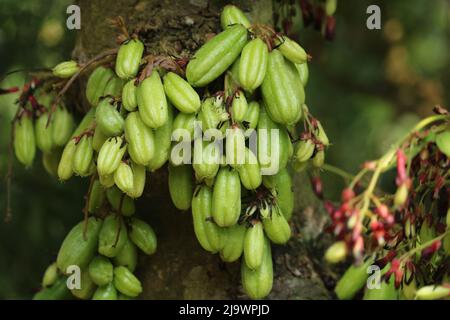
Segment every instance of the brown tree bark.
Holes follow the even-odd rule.
[[[227,264],[223,263],[218,256],[207,253],[200,246],[195,238],[190,212],[181,212],[172,207],[167,184],[167,168],[164,167],[157,172],[150,175],[145,196],[138,201],[138,214],[152,225],[158,237],[158,251],[152,257],[141,256],[137,272],[143,283],[144,290],[141,299],[228,299],[245,298],[240,285],[240,272],[239,263]],[[109,26],[107,19],[122,15],[130,30],[137,30],[146,47],[147,52],[158,54],[168,54],[178,56],[188,56],[203,43],[209,34],[220,32],[219,14],[226,1],[186,0],[165,1],[157,0],[140,1],[136,0],[78,0],[81,11],[81,26],[73,54],[78,60],[85,61],[102,51],[116,46],[115,39],[118,30]],[[315,269],[317,265],[309,254],[306,242],[313,243],[319,234],[324,221],[317,202],[303,180],[296,184],[296,214],[292,221],[293,236],[287,245],[274,247],[274,286],[269,298],[276,299],[325,299],[331,297],[321,277]],[[272,24],[272,0],[234,1],[234,3],[246,12],[252,21]],[[309,212],[309,216],[305,219],[305,215],[300,212]],[[307,176],[301,176],[296,179],[305,180]]]

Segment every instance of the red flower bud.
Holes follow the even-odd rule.
[[[345,188],[342,192],[341,198],[343,202],[347,202],[354,198],[355,194],[353,190],[350,188]]]

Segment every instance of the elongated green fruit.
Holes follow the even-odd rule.
[[[96,127],[94,132],[92,144],[93,148],[98,153],[105,142],[108,138],[108,136],[103,133],[100,128]]]
[[[141,250],[148,255],[155,253],[157,248],[157,239],[155,233],[149,224],[137,218],[132,218],[130,225],[130,238],[133,243]]]
[[[168,182],[170,195],[173,203],[177,209],[182,210],[187,210],[190,208],[193,191],[192,166],[188,165],[172,166],[174,165],[169,164],[169,173]]]
[[[23,114],[14,124],[14,148],[17,159],[26,167],[30,167],[34,159],[36,150],[36,146],[35,135],[31,115]]]
[[[115,210],[122,213],[125,216],[132,216],[135,212],[135,207],[134,200],[132,199],[128,196],[124,194],[115,186],[112,187],[106,190],[106,196],[108,200],[108,201]]]
[[[79,71],[79,67],[76,61],[70,60],[69,61],[65,61],[58,64],[52,69],[52,72],[54,76],[62,78],[67,78],[72,77],[75,73]]]
[[[221,121],[228,119],[228,115],[224,109],[222,101],[223,101],[223,98],[210,97],[205,99],[202,103],[200,111],[197,116],[198,121],[202,121],[202,129],[204,132],[209,129],[216,129]]]
[[[59,250],[56,262],[59,270],[63,273],[67,273],[67,267],[73,265],[77,265],[82,269],[87,266],[94,256],[95,255],[99,232],[102,225],[101,221],[92,217],[87,220],[87,226],[83,220],[72,229],[65,238]],[[86,237],[84,237],[84,229],[86,226]]]
[[[271,250],[270,243],[267,237],[264,241],[264,256],[262,261],[260,267],[254,270],[250,269],[244,261],[241,262],[241,279],[244,290],[249,297],[253,299],[261,299],[267,296],[270,292],[272,288],[273,282],[273,266]]]
[[[58,176],[61,181],[64,181],[69,179],[73,174],[73,168],[72,168],[74,156],[76,151],[77,146],[76,145],[76,141],[72,138],[66,145],[62,153],[59,163],[57,171]]]
[[[201,186],[195,193],[192,199],[192,211],[195,234],[199,242],[205,250],[212,252],[216,252],[222,249],[224,245],[222,228],[216,225],[214,221],[212,221],[212,190],[206,186]]]
[[[39,116],[36,120],[34,128],[35,128],[36,145],[41,151],[46,153],[50,152],[53,147],[54,147],[54,143],[52,137],[52,130],[53,120],[48,127],[47,125],[49,117],[49,113],[45,112]]]
[[[194,140],[195,126],[196,116],[194,113],[188,114],[181,112],[176,115],[176,116],[173,123],[173,126],[172,130],[174,131],[179,129],[184,130],[189,133],[190,140]]]
[[[261,85],[264,79],[266,73],[269,53],[267,46],[260,38],[256,38],[245,45],[242,51],[240,60],[239,65],[239,82],[243,88],[247,91],[252,92]]]
[[[135,84],[136,80],[137,79],[134,79],[130,80],[123,86],[122,91],[122,104],[127,111],[134,111],[137,107],[137,88]]]
[[[281,170],[278,174],[270,176],[264,176],[263,181],[264,185],[269,188],[274,188],[276,191],[276,202],[280,209],[286,220],[290,220],[293,212],[294,206],[294,193],[293,189],[292,178],[287,169],[286,168]],[[267,180],[271,180],[270,184]]]
[[[229,27],[204,44],[195,54],[188,64],[186,71],[186,76],[190,84],[196,87],[201,87],[205,86],[219,77],[222,73],[226,71],[239,55],[243,48],[247,42],[247,29],[240,24]]]
[[[125,162],[121,162],[116,170],[114,174],[114,180],[116,185],[122,192],[127,194],[128,193],[132,191],[134,184],[133,172],[130,165]]]
[[[140,114],[144,123],[151,128],[158,128],[164,125],[168,119],[168,105],[162,82],[158,72],[156,70],[152,72],[151,76],[143,80],[138,86],[136,94],[136,98]]]
[[[127,241],[120,252],[113,258],[114,264],[116,266],[124,266],[128,268],[131,272],[134,272],[135,268],[136,268],[138,256],[137,249],[134,243],[128,238]]]
[[[247,229],[244,240],[244,258],[246,264],[248,268],[253,269],[257,269],[261,264],[263,260],[264,250],[264,233],[263,224],[259,221]]]
[[[172,72],[168,72],[164,77],[164,90],[172,104],[180,111],[184,113],[192,113],[197,112],[201,105],[200,98],[197,92],[193,89],[189,83],[179,76]]]
[[[132,190],[128,191],[127,195],[132,198],[136,198],[140,197],[143,193],[145,185],[146,179],[146,170],[144,166],[137,164],[136,163],[132,161],[131,163],[131,167],[133,174],[133,185]]]
[[[93,295],[92,300],[117,300],[117,291],[113,283],[111,282],[104,286],[100,287],[97,288]]]
[[[166,163],[169,158],[170,151],[171,145],[171,138],[173,122],[173,108],[169,104],[168,109],[168,119],[165,124],[154,131],[154,137],[155,145],[158,146],[155,151],[155,153],[148,165],[147,168],[152,172],[162,167]]]
[[[133,274],[130,270],[123,266],[115,267],[114,274],[114,285],[118,291],[130,297],[135,297],[139,295],[142,291],[142,286],[140,282]]]
[[[395,287],[395,282],[394,275],[393,277],[392,275],[387,283],[383,279],[380,283],[380,287],[378,289],[377,287],[370,289],[366,286],[363,298],[363,300],[398,300],[399,298],[399,293],[397,289]]]
[[[92,145],[92,137],[84,135],[81,139],[76,146],[75,154],[74,154],[72,166],[73,171],[78,175],[83,177],[89,174],[89,170],[92,163],[93,155],[94,151]]]
[[[230,26],[237,24],[242,24],[245,28],[249,28],[250,27],[250,23],[248,19],[243,12],[237,7],[233,5],[226,5],[223,9],[220,17],[222,30],[223,29],[225,29]]]
[[[450,131],[440,132],[436,137],[436,143],[441,152],[445,154],[448,157],[450,157]]]
[[[259,117],[260,107],[259,103],[255,101],[253,101],[248,104],[248,108],[245,116],[241,122],[245,125],[243,126],[250,129],[255,129],[257,126]]]
[[[345,300],[352,299],[359,290],[365,285],[368,275],[367,271],[367,267],[373,263],[373,259],[368,259],[366,262],[359,266],[350,266],[338,282],[335,288],[335,292],[337,296],[340,300]]]
[[[42,163],[45,170],[52,176],[57,176],[57,172],[59,164],[60,159],[62,154],[62,150],[58,149],[54,149],[49,153],[43,153],[42,156]]]
[[[449,296],[450,294],[450,288],[442,286],[430,285],[428,286],[424,286],[417,290],[416,295],[416,299],[421,300],[435,300],[445,298]]]
[[[112,174],[110,175],[99,175],[99,181],[102,186],[106,188],[110,188],[114,186],[115,186],[114,177],[114,175]],[[120,190],[119,191],[120,193]]]
[[[99,255],[93,258],[89,265],[88,269],[89,275],[91,279],[96,285],[101,286],[106,285],[112,281],[113,277],[113,270],[114,268],[110,260],[105,257]]]
[[[120,77],[113,76],[108,82],[105,88],[102,96],[106,97],[109,96],[117,98],[119,98],[121,95],[125,81],[119,78]]]
[[[33,296],[33,300],[68,300],[72,298],[72,294],[71,293],[67,287],[66,280],[66,278],[62,276],[61,275],[51,287],[45,288],[40,291]]]
[[[133,161],[139,164],[143,165],[147,165],[155,154],[155,144],[153,130],[149,127],[145,125],[140,116],[139,112],[132,112],[128,114],[125,123],[125,136],[128,143],[128,151]]]
[[[273,121],[285,125],[291,125],[298,121],[302,111],[301,107],[305,99],[304,89],[297,71],[292,63],[284,59],[282,54],[275,48],[269,55],[266,75],[261,87],[263,97],[267,110]]]
[[[272,207],[272,214],[268,217],[263,219],[263,224],[265,233],[272,242],[276,244],[282,244],[286,243],[289,239],[291,235],[291,229],[286,219],[277,207]]]
[[[64,107],[58,106],[55,111],[53,115],[53,121],[51,125],[53,143],[57,146],[64,146],[70,138],[74,129],[74,122],[72,114]]]
[[[194,147],[194,159],[193,168],[195,172],[196,180],[201,181],[214,178],[219,170],[221,157],[220,150],[217,145],[213,142],[209,143],[203,143],[201,151],[200,152],[199,148]]]
[[[122,249],[125,244],[128,237],[127,234],[127,229],[123,221],[118,215],[110,214],[105,218],[101,229],[99,235],[98,248],[98,252],[103,255],[111,258],[116,256]]]
[[[133,77],[137,74],[141,60],[144,49],[144,44],[140,41],[136,39],[132,39],[123,43],[120,47],[117,56],[115,68],[116,74],[122,79],[129,79]]]
[[[50,265],[49,265],[45,271],[42,281],[42,286],[45,287],[49,287],[55,284],[55,283],[58,279],[59,275],[58,274],[58,270],[56,262],[55,262]]]
[[[286,59],[290,60],[291,62],[301,64],[307,62],[308,56],[304,49],[296,42],[286,36],[282,36],[279,40],[280,45],[279,43],[278,49],[283,55]]]
[[[223,241],[224,245],[220,252],[220,256],[223,261],[228,262],[233,262],[239,259],[243,252],[244,244],[244,239],[247,229],[244,225],[236,224],[234,226],[222,229],[223,237]]]
[[[72,138],[76,137],[80,135],[87,130],[91,128],[94,122],[95,118],[95,108],[91,108],[85,115],[73,133],[71,137]]]
[[[257,188],[261,185],[262,181],[262,175],[261,177],[260,167],[257,158],[251,150],[245,147],[245,163],[236,170],[238,170],[240,179],[242,184],[245,188],[249,190],[253,190]]]
[[[88,80],[86,87],[86,96],[88,101],[91,105],[95,107],[99,103],[99,98],[103,96],[106,86],[111,78],[115,76],[113,71],[111,69],[103,67],[104,66],[99,66],[93,71]]]
[[[122,146],[124,140],[120,137],[111,137],[105,142],[99,152],[97,160],[97,167],[99,175],[104,176],[113,174],[118,167],[123,156],[126,150],[126,145]]]
[[[216,179],[213,191],[212,214],[214,221],[221,227],[228,227],[236,224],[239,218],[241,210],[241,185],[238,172],[228,167],[224,167],[219,170]]]
[[[112,104],[110,98],[106,98],[101,100],[96,108],[95,117],[97,125],[104,134],[108,136],[115,136],[119,135],[123,132],[124,124],[124,120],[122,116],[118,110],[116,104]]]
[[[233,98],[232,104],[231,111],[232,116],[235,121],[240,122],[244,119],[247,113],[248,107],[247,99],[246,98],[244,94],[241,90],[238,90]]]
[[[94,283],[91,279],[87,270],[83,270],[81,271],[80,280],[80,286],[79,288],[71,289],[71,293],[76,297],[80,299],[85,300],[91,299],[95,291],[96,287]]]
[[[301,82],[303,85],[303,87],[306,87],[309,77],[309,72],[308,65],[305,61],[305,63],[299,64],[295,64],[295,66],[299,74],[301,81]]]
[[[105,197],[105,191],[99,180],[95,180],[93,183],[89,196],[88,201],[88,212],[93,213],[97,212],[99,208],[103,205]]]

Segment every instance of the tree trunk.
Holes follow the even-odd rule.
[[[151,256],[141,255],[137,272],[144,288],[141,299],[230,299],[245,298],[240,285],[240,263],[224,264],[219,257],[208,253],[202,249],[195,238],[190,211],[180,213],[171,203],[167,183],[167,168],[164,167],[157,172],[150,175],[145,195],[137,204],[137,213],[152,225],[158,237],[158,252]],[[219,14],[226,1],[184,0],[167,1],[155,0],[144,1],[134,0],[120,0],[112,2],[108,0],[78,0],[81,11],[81,29],[78,34],[73,56],[82,62],[88,60],[103,50],[117,46],[115,42],[117,29],[109,26],[107,19],[122,15],[129,30],[137,30],[149,53],[188,56],[205,41],[207,36],[220,31]],[[305,199],[309,207],[302,212],[309,212],[311,216],[306,219],[298,211],[292,221],[293,237],[286,246],[273,248],[274,266],[274,286],[269,298],[276,299],[326,299],[330,296],[308,253],[308,248],[302,243],[316,238],[324,221],[318,210],[318,204],[304,183],[296,183],[296,197],[303,201],[297,201],[297,209],[306,208]],[[271,24],[272,20],[272,2],[268,0],[256,0],[254,1],[234,1],[238,6],[246,12],[251,20]],[[301,220],[307,221],[306,227],[299,227]],[[304,180],[308,177],[302,176],[298,178]]]

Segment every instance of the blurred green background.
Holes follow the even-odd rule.
[[[322,122],[333,144],[327,152],[327,162],[350,172],[356,172],[362,163],[381,154],[386,147],[422,117],[431,114],[434,104],[449,106],[450,84],[450,6],[447,0],[361,1],[340,0],[336,15],[337,25],[335,41],[325,41],[318,31],[303,28],[297,7],[293,28],[300,42],[314,58],[310,63],[310,78],[307,88],[307,103],[312,113]],[[37,158],[33,167],[26,171],[15,161],[12,194],[13,220],[8,224],[0,223],[0,298],[30,298],[39,287],[42,274],[48,264],[53,261],[64,235],[81,217],[86,181],[74,179],[63,185],[47,175]],[[71,1],[1,0],[0,8],[0,76],[12,70],[51,67],[58,62],[69,58],[74,44],[76,32],[65,29],[66,9]],[[16,95],[0,96],[0,175],[2,179],[0,186],[0,213],[4,215],[6,204],[6,190],[4,180],[7,168],[10,121],[16,109],[15,103]],[[366,7],[375,3],[381,7],[382,30],[368,30],[366,26]],[[341,178],[325,173],[325,195],[330,198],[337,198],[342,184]],[[0,82],[1,88],[24,84],[24,73],[15,73]]]

